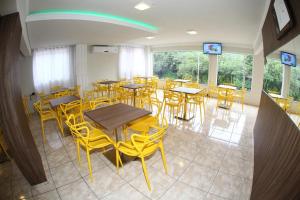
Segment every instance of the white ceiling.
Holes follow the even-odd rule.
[[[108,13],[125,17],[145,22],[158,27],[159,29],[155,39],[148,40],[143,37],[154,34],[143,31],[134,29],[127,27],[105,23],[70,20],[30,22],[27,24],[29,36],[32,47],[49,46],[67,43],[112,44],[129,43],[147,45],[159,45],[191,43],[200,43],[204,41],[218,41],[227,44],[252,47],[253,43],[257,36],[264,10],[266,0],[164,0],[143,0],[152,6],[149,10],[141,11],[134,9],[134,5],[140,2],[139,0],[38,0],[30,0],[30,11],[46,9],[70,9],[94,11]],[[192,29],[198,31],[199,35],[187,35],[186,31]]]

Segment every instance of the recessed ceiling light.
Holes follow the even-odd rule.
[[[146,37],[146,39],[150,40],[156,38],[153,36],[150,36]]]
[[[143,10],[142,11],[150,8],[150,5],[147,4],[143,2],[138,3],[140,4],[135,5],[135,8],[139,10]]]
[[[190,30],[185,33],[192,35],[196,35],[197,33],[198,32],[194,30]]]

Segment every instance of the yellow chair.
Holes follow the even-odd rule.
[[[59,108],[57,110],[58,116],[59,122],[60,120],[60,125],[62,128],[62,134],[64,137],[64,128],[63,130],[64,125],[63,123],[64,119],[66,119],[72,114],[73,114],[78,122],[80,122],[84,121],[84,119],[82,111],[82,100],[78,100],[65,104],[60,104]]]
[[[148,186],[148,189],[151,190],[151,187],[145,162],[145,158],[154,154],[158,149],[160,150],[163,163],[166,174],[167,172],[167,167],[165,155],[163,142],[163,138],[166,133],[168,126],[168,125],[165,119],[163,123],[163,127],[152,126],[152,129],[153,128],[157,130],[156,132],[150,135],[146,135],[134,134],[131,136],[131,140],[126,142],[118,142],[116,147],[117,151],[117,159],[120,160],[120,164],[122,165],[122,162],[120,158],[119,152],[129,156],[136,157],[140,158],[142,163],[143,172]],[[119,162],[117,162],[117,171],[119,168]]]
[[[166,107],[167,109],[168,107],[169,115],[170,120],[174,118],[176,118],[176,125],[177,127],[178,119],[179,115],[182,109],[183,103],[184,103],[184,99],[182,95],[179,93],[168,91],[165,90],[164,92],[163,111],[163,117],[161,118],[165,118],[166,111]]]
[[[69,95],[73,95],[79,97],[80,99],[80,88],[82,88],[78,85],[75,86],[75,87],[69,90]]]
[[[92,167],[90,159],[90,155],[91,151],[98,149],[105,149],[110,146],[112,147],[116,147],[115,142],[103,132],[101,130],[91,126],[89,123],[85,121],[81,123],[76,123],[76,119],[74,115],[70,115],[65,122],[69,128],[76,142],[77,149],[77,153],[79,165],[81,165],[80,148],[82,148],[86,151],[89,173],[91,180],[93,180],[92,171]],[[118,155],[116,150],[116,158],[118,159]],[[121,160],[116,160],[118,164]]]
[[[285,111],[286,111],[286,113],[291,106],[291,102],[292,104],[293,98],[291,97],[287,97],[289,98],[275,98],[275,102]]]
[[[43,107],[42,102],[41,100],[40,100],[35,103],[34,102],[34,107],[37,112],[38,112],[40,119],[41,123],[42,135],[44,143],[46,142],[45,132],[44,127],[44,122],[46,121],[53,120],[53,119],[57,121],[59,128],[61,131],[61,132],[63,131],[61,125],[60,127],[60,122],[58,117],[55,111],[50,108],[47,108]]]
[[[240,89],[242,90],[237,90],[233,92],[233,100],[238,101],[242,104],[242,112],[244,109],[244,103],[245,97],[247,90],[244,88]]]
[[[163,89],[168,90],[175,88],[176,87],[176,83],[169,79],[166,79],[165,86],[166,87]]]
[[[217,109],[218,107],[222,107],[224,106],[229,109],[231,109],[233,104],[233,90],[221,88],[218,88],[217,103]]]
[[[205,99],[206,91],[204,91],[197,94],[193,95],[188,95],[188,99],[187,103],[191,105],[192,108],[193,106],[193,112],[194,114],[199,106],[200,114],[200,119],[202,124],[203,120],[202,116],[205,116]]]
[[[26,115],[29,120],[30,118],[29,103],[29,96],[23,96],[22,99],[24,110]]]
[[[109,105],[110,105],[110,99],[105,98],[101,97],[100,98],[96,98],[96,99],[90,101],[90,106],[91,110],[95,110],[95,109]]]
[[[4,153],[9,160],[11,160],[11,158],[9,154],[8,153],[8,147],[4,139],[4,136],[2,131],[0,128],[0,148]]]
[[[88,111],[91,110],[90,103],[90,101],[93,101],[96,97],[95,98],[95,94],[94,90],[87,90],[83,92],[82,110],[84,111]]]
[[[152,115],[149,115],[142,118],[129,123],[127,127],[123,130],[125,137],[126,140],[127,138],[128,129],[138,132],[144,135],[148,134],[148,132],[151,126],[161,126],[163,120],[161,119],[160,118],[161,113],[162,109],[162,101],[161,103],[158,99],[152,98],[151,101],[151,105]]]

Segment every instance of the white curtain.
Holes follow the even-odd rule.
[[[87,59],[87,45],[85,44],[77,44],[75,48],[75,61],[76,75],[77,85],[80,85],[81,91],[80,90],[82,96],[83,95],[83,91],[87,89],[88,84]]]
[[[51,87],[55,86],[60,85],[67,88],[74,86],[74,80],[75,74],[74,67],[73,48],[69,46],[67,47],[62,47],[39,49],[35,49],[33,52],[33,71],[34,87],[37,92],[42,92],[49,93]]]
[[[149,69],[151,66],[149,60],[151,56],[148,55],[149,52],[148,49],[139,47],[130,47],[122,46],[124,47],[120,47],[119,60],[119,78],[122,78],[131,79],[135,76],[151,76],[152,74]]]

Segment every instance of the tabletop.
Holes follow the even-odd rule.
[[[237,87],[229,85],[218,85],[219,88],[228,89],[233,90],[237,90]]]
[[[181,87],[176,87],[178,88],[171,89],[171,91],[184,93],[189,94],[196,94],[206,89],[202,88],[202,89],[193,88]]]
[[[84,114],[88,117],[93,121],[106,129],[110,131],[114,130],[117,128],[121,127],[126,124],[137,119],[148,115],[152,113],[151,112],[143,109],[133,107],[126,104],[118,103],[120,104],[116,104],[96,109],[97,110],[89,111]]]
[[[180,79],[176,79],[172,81],[176,82],[180,82],[184,83],[191,82],[191,80]]]
[[[111,81],[101,81],[97,83],[101,84],[105,84],[108,85],[116,83],[119,83],[121,81],[113,81],[109,80]]]
[[[66,96],[62,97],[49,100],[49,102],[52,108],[55,108],[61,104],[64,104],[72,102],[80,99],[79,97],[75,96]]]
[[[121,87],[129,89],[137,89],[142,88],[146,85],[144,84],[126,84],[128,85],[121,86]]]
[[[53,90],[49,93],[54,94],[68,90],[70,89],[67,88],[59,88],[61,89]]]

